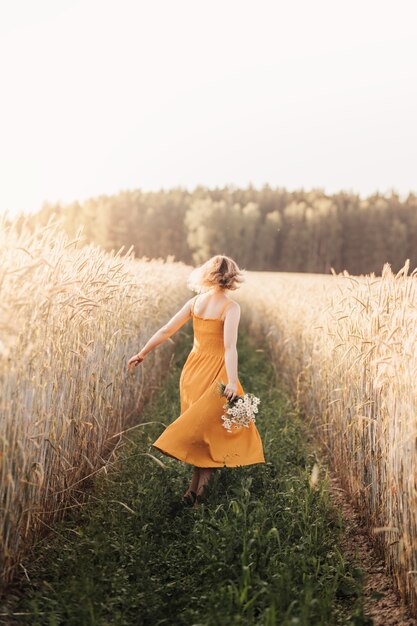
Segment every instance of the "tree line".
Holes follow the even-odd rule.
[[[40,211],[26,218],[30,229],[46,224],[52,215],[62,218],[64,229],[73,237],[82,224],[86,243],[95,242],[108,250],[134,247],[135,257],[170,258],[190,264],[198,264],[215,254],[225,254],[235,259],[241,268],[252,270],[329,273],[332,267],[337,273],[346,270],[352,274],[374,273],[380,275],[384,263],[389,262],[396,273],[409,257],[412,270],[417,264],[417,196],[411,193],[402,201],[394,191],[388,196],[377,193],[366,198],[345,191],[329,195],[319,189],[290,191],[265,185],[260,189],[249,186],[245,189],[229,186],[211,189],[200,185],[191,192],[180,187],[167,190],[145,192],[139,189],[123,191],[115,195],[101,195],[84,201],[65,204],[44,203]]]

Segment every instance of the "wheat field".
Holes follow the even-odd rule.
[[[96,245],[84,245],[81,231],[70,241],[58,222],[52,222],[32,235],[26,228],[19,234],[16,223],[8,224],[3,220],[0,227],[0,490],[2,505],[0,521],[1,569],[4,583],[10,580],[21,557],[35,538],[61,517],[68,508],[81,506],[87,479],[99,471],[106,471],[121,438],[117,434],[138,422],[141,408],[154,389],[159,386],[169,366],[174,344],[171,340],[151,353],[140,368],[127,369],[127,362],[159,327],[169,319],[191,294],[186,287],[187,266],[167,260],[132,259],[131,251],[106,253]]]
[[[253,334],[266,335],[275,369],[305,417],[328,449],[336,470],[366,521],[377,547],[382,550],[399,590],[417,611],[417,472],[416,453],[417,431],[417,270],[410,272],[408,260],[399,273],[394,275],[388,263],[384,265],[381,275],[351,276],[346,272],[338,275],[314,275],[265,272],[249,272],[246,284],[236,298],[242,304],[242,316],[247,322]]]
[[[1,223],[0,228],[0,452],[2,512],[0,520],[1,562],[4,582],[9,581],[33,539],[49,529],[68,509],[82,505],[88,480],[111,464],[123,430],[139,425],[141,409],[167,373],[175,342],[169,341],[151,353],[133,375],[126,369],[127,360],[191,295],[185,283],[191,267],[168,260],[133,259],[132,250],[107,253],[97,246],[84,244],[81,230],[72,241],[54,221],[34,233]],[[313,429],[328,449],[335,468],[367,522],[393,574],[397,588],[417,610],[417,479],[416,456],[417,426],[417,276],[407,262],[397,275],[385,263],[381,276],[326,275],[246,271],[246,283],[232,295],[242,306],[242,326],[254,336],[266,337],[275,371]]]

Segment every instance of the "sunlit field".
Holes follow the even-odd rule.
[[[246,286],[235,297],[242,304],[242,318],[248,323],[253,334],[267,335],[271,356],[278,373],[308,421],[328,448],[338,472],[365,518],[377,542],[384,552],[398,588],[417,607],[417,469],[416,464],[417,404],[417,277],[407,262],[396,276],[385,263],[381,276],[322,275],[263,272],[249,272]]]
[[[0,468],[1,517],[0,522],[1,570],[5,581],[10,579],[20,558],[36,535],[46,530],[72,506],[78,506],[83,497],[86,479],[109,465],[120,438],[117,433],[137,423],[141,408],[168,369],[174,343],[167,342],[147,357],[141,368],[127,371],[127,361],[147,340],[183,303],[190,293],[185,284],[187,265],[159,260],[132,260],[130,251],[108,253],[94,245],[84,246],[82,234],[72,240],[56,225],[51,224],[32,235],[27,231],[18,236],[15,226],[7,227],[4,222],[0,226]]]
[[[1,103],[0,128],[0,625],[65,626],[417,626],[417,210],[416,145],[417,71],[416,2],[354,2],[344,12],[336,2],[147,2],[22,0],[2,3],[0,10]],[[209,290],[192,316],[169,338],[166,325],[197,293]],[[222,428],[252,402],[241,432]],[[150,342],[144,360],[133,358]],[[160,330],[161,343],[148,341]],[[211,386],[220,394],[211,404]]]
[[[149,355],[142,366],[128,373],[127,361],[163,323],[175,313],[192,294],[185,283],[192,266],[168,260],[135,259],[130,249],[106,252],[95,244],[84,245],[81,229],[73,240],[53,222],[33,233],[0,224],[0,321],[1,499],[1,540],[3,583],[10,581],[32,542],[85,498],[89,481],[98,472],[108,472],[124,430],[138,427],[145,402],[162,384],[169,367],[176,341],[170,340]],[[230,295],[242,305],[241,325],[253,338],[266,339],[274,369],[309,425],[327,446],[338,472],[386,556],[399,589],[417,609],[416,431],[417,399],[417,307],[416,276],[407,263],[397,275],[385,264],[381,277],[365,276],[256,272],[246,271],[246,283]]]

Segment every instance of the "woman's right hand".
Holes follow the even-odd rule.
[[[128,369],[129,369],[133,364],[135,367],[141,363],[142,363],[145,358],[145,355],[138,353],[130,358],[127,365]]]
[[[238,387],[237,384],[229,383],[225,387],[224,391],[224,395],[228,398],[229,401],[233,401],[236,396],[238,395],[237,392]]]

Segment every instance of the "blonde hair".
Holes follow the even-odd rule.
[[[187,282],[187,286],[194,291],[204,291],[216,286],[223,288],[223,289],[236,290],[244,280],[244,270],[240,270],[236,262],[228,256],[222,255],[215,255],[209,259],[203,264],[193,270],[190,274]]]

